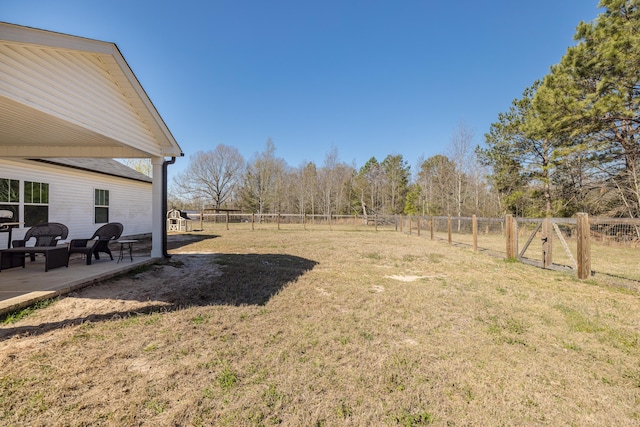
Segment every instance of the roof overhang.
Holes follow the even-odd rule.
[[[0,22],[0,157],[25,157],[30,158],[69,157],[145,158],[182,156],[181,149],[115,44]]]

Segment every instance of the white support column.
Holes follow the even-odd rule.
[[[165,221],[166,214],[163,210],[163,169],[164,157],[152,157],[152,175],[153,179],[152,188],[152,242],[151,257],[156,258],[161,258],[163,255],[162,247],[163,237],[163,221]]]

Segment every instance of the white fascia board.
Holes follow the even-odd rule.
[[[100,41],[76,36],[12,24],[0,22],[0,40],[16,43],[41,46],[74,51],[81,51],[113,55],[117,50],[113,43]]]
[[[151,119],[150,124],[154,126],[154,133],[163,135],[165,140],[161,145],[161,151],[168,156],[182,156],[183,154],[181,149],[160,115],[149,97],[115,44],[114,47],[119,54],[113,56],[121,71],[131,86],[136,92],[138,96],[131,101],[141,101],[137,108],[143,107],[146,112],[150,115]]]

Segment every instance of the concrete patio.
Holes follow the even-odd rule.
[[[77,255],[73,255],[69,262],[69,266],[52,269],[45,273],[43,256],[37,257],[34,263],[27,258],[24,269],[20,267],[0,270],[0,315],[22,308],[40,300],[51,298],[100,282],[135,269],[141,266],[155,262],[157,259],[151,257],[148,251],[140,252],[134,252],[132,261],[126,253],[123,260],[118,262],[119,248],[116,252],[112,249],[115,260],[110,260],[107,254],[101,254],[101,260],[93,260],[91,265],[86,265],[86,260]]]

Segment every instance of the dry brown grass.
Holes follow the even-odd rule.
[[[638,295],[591,281],[579,282],[569,275],[502,260],[398,232],[330,231],[225,230],[217,227],[212,238],[182,246],[169,263],[79,292],[0,329],[0,423],[8,425],[285,425],[290,426],[393,425],[640,425],[640,302]],[[168,279],[172,285],[161,292],[153,289]]]

